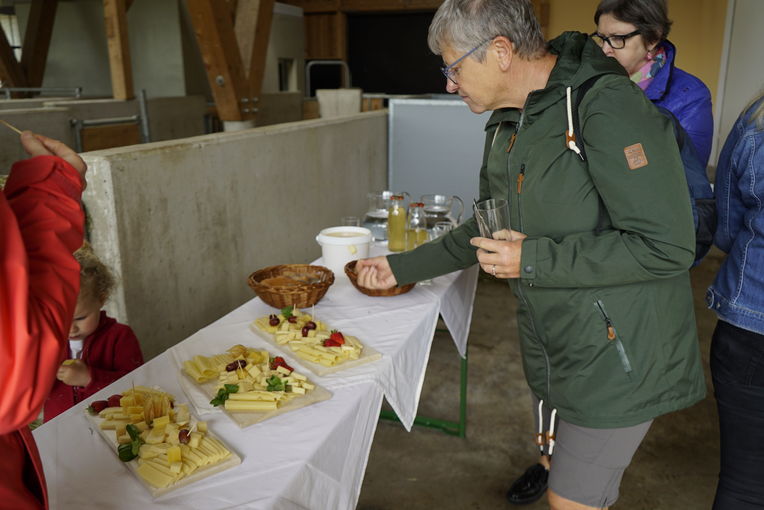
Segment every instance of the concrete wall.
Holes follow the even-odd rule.
[[[223,133],[89,153],[84,156],[90,168],[84,200],[91,216],[91,240],[97,252],[122,280],[107,309],[134,328],[149,359],[254,296],[245,281],[250,272],[271,264],[308,262],[321,255],[314,238],[320,229],[337,224],[342,215],[359,214],[367,209],[366,192],[385,188],[387,167],[387,118],[384,110],[336,119],[295,122],[231,133]]]
[[[2,119],[22,130],[29,129],[63,141],[67,145],[72,146],[74,142],[72,130],[69,125],[70,112],[65,108],[32,108],[30,109],[2,109]],[[0,126],[0,174],[7,174],[15,161],[28,157],[22,148],[19,139],[19,135],[4,126]]]
[[[139,112],[138,102],[134,100],[128,101],[120,101],[112,99],[83,99],[33,100],[0,100],[3,119],[22,130],[29,129],[60,140],[74,148],[74,133],[70,123],[71,119],[92,119],[131,116]],[[204,133],[204,114],[206,110],[206,102],[203,96],[186,96],[148,99],[148,107],[151,140],[158,141],[197,136]],[[18,135],[3,127],[0,131],[0,174],[6,173],[13,162],[25,156],[18,143]]]

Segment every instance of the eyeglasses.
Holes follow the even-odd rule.
[[[606,42],[615,50],[624,49],[626,42],[626,40],[639,34],[640,30],[636,30],[628,34],[605,36],[594,31],[590,36],[600,47],[603,47]]]
[[[460,57],[448,66],[442,66],[441,71],[446,78],[455,84],[457,84],[457,77],[459,72],[459,68],[455,67],[463,60],[473,53],[483,45],[488,42],[493,40],[495,38],[491,37],[491,38],[485,40]]]

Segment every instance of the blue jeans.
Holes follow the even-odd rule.
[[[713,335],[710,363],[718,409],[720,426],[721,468],[713,510],[743,510],[764,509],[764,336],[732,325],[719,319]]]

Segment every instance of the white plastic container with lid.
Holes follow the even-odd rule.
[[[344,267],[348,262],[368,257],[369,249],[372,238],[371,230],[363,227],[339,226],[324,229],[317,235],[316,240],[322,248],[323,265],[333,271],[336,278],[346,277]]]

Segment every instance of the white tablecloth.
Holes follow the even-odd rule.
[[[197,409],[212,430],[243,458],[241,465],[154,500],[135,478],[120,462],[83,415],[88,402],[121,392],[133,384],[156,385],[175,395],[178,401],[189,400],[182,389],[179,362],[195,354],[219,353],[236,343],[277,350],[248,329],[251,321],[274,310],[255,298],[198,332],[99,393],[34,431],[44,464],[52,509],[168,508],[199,509],[245,508],[270,509],[352,509],[356,505],[383,397],[387,399],[408,430],[414,421],[438,313],[442,314],[461,355],[465,354],[477,276],[477,267],[437,278],[428,286],[416,286],[411,292],[392,298],[371,298],[358,293],[346,279],[339,278],[315,308],[315,315],[337,329],[357,337],[384,355],[380,360],[320,378],[300,366],[299,370],[333,393],[331,399],[267,421],[242,430],[221,412]],[[289,351],[282,352],[293,366],[301,364]]]

